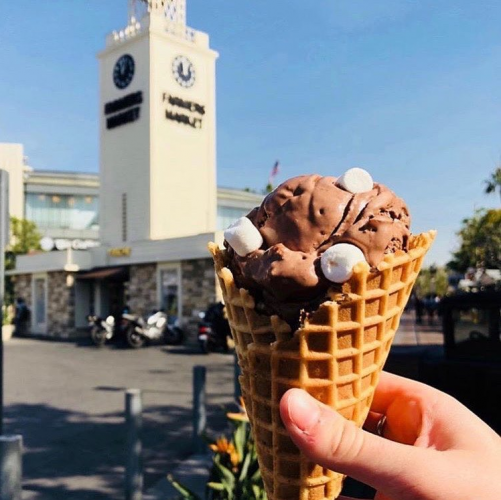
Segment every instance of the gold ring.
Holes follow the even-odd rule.
[[[376,426],[376,434],[382,437],[384,437],[384,435],[383,435],[387,419],[386,415],[382,415],[382,416],[379,420]]]

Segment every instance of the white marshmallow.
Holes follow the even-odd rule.
[[[353,194],[365,192],[369,191],[373,189],[373,180],[370,174],[366,170],[359,168],[351,168],[345,172],[342,176],[338,178],[337,183],[340,187]]]
[[[354,245],[346,243],[339,243],[327,249],[321,256],[321,267],[324,274],[327,279],[335,283],[342,283],[348,280],[352,275],[354,266],[358,263],[366,260],[362,251]]]
[[[260,248],[263,243],[263,239],[259,231],[247,217],[241,217],[234,223],[227,228],[224,233],[224,238],[239,256],[243,257]]]

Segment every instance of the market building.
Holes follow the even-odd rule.
[[[217,288],[212,262],[207,251],[207,242],[223,240],[220,230],[261,202],[262,195],[216,187],[216,111],[215,94],[217,53],[210,48],[208,34],[186,27],[185,0],[130,2],[128,26],[107,36],[105,47],[98,55],[100,69],[100,175],[32,171],[25,166],[11,176],[11,214],[34,220],[43,233],[45,252],[18,257],[14,272],[16,295],[24,297],[31,310],[31,333],[58,337],[72,337],[87,325],[86,316],[91,312],[102,316],[119,312],[126,305],[135,313],[144,314],[161,308],[188,329],[198,321],[198,313],[217,298]],[[24,204],[12,196],[19,188],[24,193]],[[11,160],[2,164],[0,146],[0,168],[13,169]],[[22,160],[22,149],[16,148],[15,155]]]

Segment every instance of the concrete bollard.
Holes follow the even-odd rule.
[[[22,494],[22,436],[18,435],[0,436],[0,500],[21,500]]]
[[[126,432],[127,436],[126,445],[125,491],[125,500],[142,500],[143,480],[142,447],[141,435],[142,425],[142,398],[140,389],[128,389],[126,393],[125,403],[126,407]]]
[[[194,366],[193,371],[193,450],[194,454],[202,454],[207,452],[207,445],[204,439],[206,424],[206,367],[202,366]]]

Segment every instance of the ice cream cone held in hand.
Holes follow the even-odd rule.
[[[269,500],[331,500],[341,493],[343,476],[312,463],[297,449],[288,435],[280,417],[279,406],[281,398],[289,388],[300,388],[362,427],[368,413],[378,379],[425,255],[435,236],[434,231],[417,235],[410,234],[410,217],[405,203],[386,187],[373,181],[369,173],[359,168],[347,170],[340,178],[308,175],[290,179],[279,186],[265,198],[262,204],[225,231],[225,250],[210,244],[242,372],[241,385],[258,453],[259,464]]]

